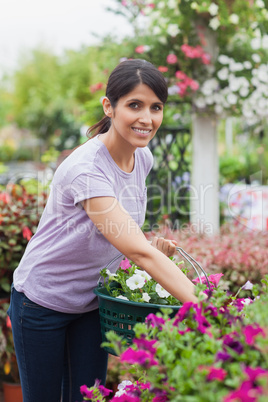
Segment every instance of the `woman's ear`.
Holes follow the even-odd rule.
[[[106,116],[111,117],[112,117],[112,106],[110,100],[106,97],[104,97],[102,101],[103,109]]]

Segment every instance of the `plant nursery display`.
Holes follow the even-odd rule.
[[[268,339],[268,320],[267,316],[268,296],[268,275],[262,281],[261,287],[248,282],[234,295],[225,291],[218,285],[213,286],[210,297],[205,300],[203,293],[208,290],[206,284],[197,284],[198,303],[186,302],[173,317],[169,317],[170,309],[165,307],[161,313],[147,315],[146,323],[137,323],[134,329],[135,337],[131,346],[126,346],[120,337],[112,331],[107,335],[108,345],[116,350],[124,367],[128,379],[119,384],[117,393],[111,397],[111,391],[96,383],[94,387],[89,388],[85,385],[81,385],[81,393],[84,401],[100,402],[106,400],[109,395],[112,402],[163,402],[167,401],[200,402],[204,401],[213,402],[266,402],[268,395],[268,359],[267,355]],[[247,296],[242,298],[238,295],[242,290]]]

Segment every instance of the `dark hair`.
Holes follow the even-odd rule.
[[[106,91],[106,96],[110,101],[113,108],[115,108],[120,98],[126,95],[130,92],[137,86],[140,84],[146,84],[165,105],[168,95],[167,84],[165,79],[161,72],[152,64],[150,62],[140,59],[134,59],[122,62],[113,70],[108,80]],[[90,137],[92,138],[98,134],[106,132],[110,128],[111,122],[110,117],[106,116],[103,119],[88,129],[87,133],[88,137],[94,130],[94,134]]]

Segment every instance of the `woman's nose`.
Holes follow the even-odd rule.
[[[143,110],[139,117],[139,121],[144,124],[148,124],[152,122],[152,118],[150,110]]]

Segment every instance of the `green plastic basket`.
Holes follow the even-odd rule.
[[[102,339],[103,342],[107,341],[106,332],[113,331],[124,338],[127,342],[127,345],[131,345],[134,336],[134,332],[133,328],[135,324],[144,322],[146,317],[151,313],[156,313],[160,311],[160,308],[167,307],[173,309],[173,316],[182,306],[175,306],[155,304],[135,302],[111,297],[105,287],[100,286],[93,291],[98,297]],[[115,355],[114,349],[107,347],[103,348],[109,353]]]
[[[99,287],[94,289],[94,292],[98,297],[101,328],[103,342],[107,341],[106,332],[113,331],[124,338],[130,346],[134,337],[134,332],[133,328],[135,324],[144,322],[146,317],[151,313],[155,313],[159,312],[161,308],[171,308],[173,312],[170,317],[174,316],[181,306],[162,305],[158,304],[144,303],[135,302],[111,297],[105,287],[99,284]],[[180,247],[176,247],[176,249],[189,263],[195,271],[201,281],[200,275],[197,268],[199,268],[206,278],[209,290],[210,288],[209,280],[206,273],[198,262]],[[122,253],[113,259],[107,266],[107,268],[115,261],[122,256]],[[112,348],[105,347],[106,352],[116,355]]]

